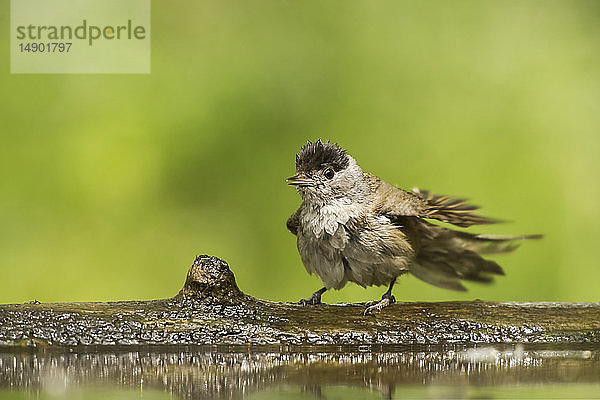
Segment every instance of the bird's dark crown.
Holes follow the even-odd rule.
[[[330,143],[330,141],[322,142],[320,139],[313,143],[309,141],[302,148],[299,154],[296,155],[296,168],[298,172],[306,172],[320,169],[326,165],[331,166],[336,172],[345,169],[349,163],[349,158],[344,149],[340,148],[337,144]]]

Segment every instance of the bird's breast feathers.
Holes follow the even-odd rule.
[[[305,204],[300,214],[300,226],[305,233],[310,233],[318,239],[322,238],[324,234],[335,235],[340,225],[346,225],[350,219],[359,217],[359,207],[352,205],[350,201],[345,199],[336,199],[329,204],[321,205]]]

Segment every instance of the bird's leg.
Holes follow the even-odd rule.
[[[364,315],[368,315],[375,311],[381,311],[385,307],[396,302],[395,297],[391,294],[393,286],[396,281],[395,277],[390,283],[387,291],[383,295],[380,301],[376,302],[371,302],[367,303],[367,306],[364,312]]]
[[[316,305],[321,304],[321,295],[328,289],[325,287],[322,288],[313,293],[311,297],[307,299],[301,299],[298,303],[298,304],[303,305]]]

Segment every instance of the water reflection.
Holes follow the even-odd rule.
[[[259,351],[240,348],[233,349],[179,348],[147,348],[136,351],[106,352],[99,350],[93,353],[74,350],[63,352],[0,352],[0,388],[24,390],[28,392],[59,394],[88,387],[143,391],[159,390],[181,398],[237,398],[252,394],[258,395],[285,387],[318,399],[322,394],[322,388],[339,386],[369,389],[380,393],[377,397],[390,398],[394,392],[402,392],[424,384],[440,388],[461,388],[504,385],[584,383],[597,385],[600,381],[600,350],[591,347],[574,350],[556,349],[533,349],[518,345],[501,349],[492,347],[436,349],[431,348],[395,350],[380,348],[324,348],[300,349],[276,348]]]

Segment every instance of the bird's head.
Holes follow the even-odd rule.
[[[286,182],[297,187],[299,193],[304,200],[315,200],[325,204],[334,199],[354,200],[360,195],[361,190],[357,190],[364,186],[364,179],[363,172],[354,159],[346,153],[344,149],[328,141],[324,142],[319,139],[315,142],[308,141],[296,156],[296,175],[288,178]]]

